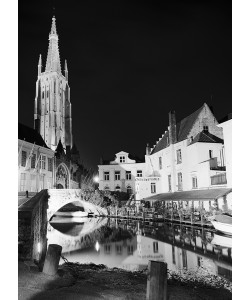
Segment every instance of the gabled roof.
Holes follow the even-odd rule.
[[[177,140],[178,142],[182,141],[186,139],[194,124],[200,113],[203,109],[205,105],[205,103],[203,106],[190,115],[185,118],[178,124],[177,125]]]
[[[223,139],[221,139],[206,131],[203,131],[199,133],[194,137],[193,141],[188,145],[191,145],[198,142],[209,143],[222,143],[222,144],[224,143]]]
[[[168,146],[169,136],[169,132],[167,131],[161,139],[156,145],[152,152],[150,153],[152,154],[157,152],[161,150],[166,148]]]
[[[186,139],[194,124],[200,113],[206,105],[205,102],[200,108],[193,113],[188,116],[176,124],[176,129],[177,143]],[[169,137],[169,131],[166,131],[162,138],[160,140],[151,152],[151,154],[153,154],[161,150],[166,148],[168,144],[167,144]]]
[[[35,144],[49,149],[49,148],[44,141],[41,135],[34,129],[20,123],[18,123],[18,139],[23,140],[24,140],[33,144],[35,143]]]

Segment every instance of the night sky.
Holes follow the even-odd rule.
[[[95,168],[102,156],[106,159],[112,159],[116,153],[122,150],[141,157],[145,154],[146,142],[152,147],[168,127],[168,112],[175,109],[177,122],[195,111],[205,102],[213,107],[215,117],[219,120],[232,112],[232,10],[230,1],[163,1],[80,1],[38,1],[23,0],[19,3],[18,38],[18,94],[19,98],[18,121],[33,128],[35,90],[39,55],[42,54],[44,72],[48,48],[48,38],[51,26],[54,4],[62,70],[67,58],[72,108],[73,138],[85,166]]]

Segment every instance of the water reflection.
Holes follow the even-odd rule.
[[[148,222],[143,224],[137,221],[122,221],[115,219],[90,218],[83,224],[79,224],[70,226],[63,224],[50,226],[50,230],[48,233],[48,243],[56,243],[62,245],[63,249],[63,255],[70,261],[84,263],[88,263],[93,262],[97,264],[104,264],[110,267],[116,267],[131,270],[140,270],[146,268],[149,260],[163,261],[167,263],[169,269],[174,271],[187,270],[201,270],[205,273],[224,276],[231,280],[232,272],[232,259],[231,255],[232,243],[232,237],[215,234],[207,229],[182,226],[170,224]]]

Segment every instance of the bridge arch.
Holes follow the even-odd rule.
[[[82,206],[86,212],[92,212],[96,215],[107,215],[107,213],[106,209],[96,206],[96,205],[81,199],[82,191],[79,189],[49,189],[48,192],[49,195],[48,206],[47,214],[48,222],[55,213],[57,211],[61,208],[67,204],[78,201],[81,202]]]

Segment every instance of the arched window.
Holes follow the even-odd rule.
[[[109,191],[109,189],[110,191],[109,186],[105,186],[104,190],[107,191]]]
[[[131,195],[133,191],[130,185],[128,185],[127,188],[127,192],[130,196]]]
[[[121,189],[119,185],[117,185],[115,189],[117,191],[121,191]]]

